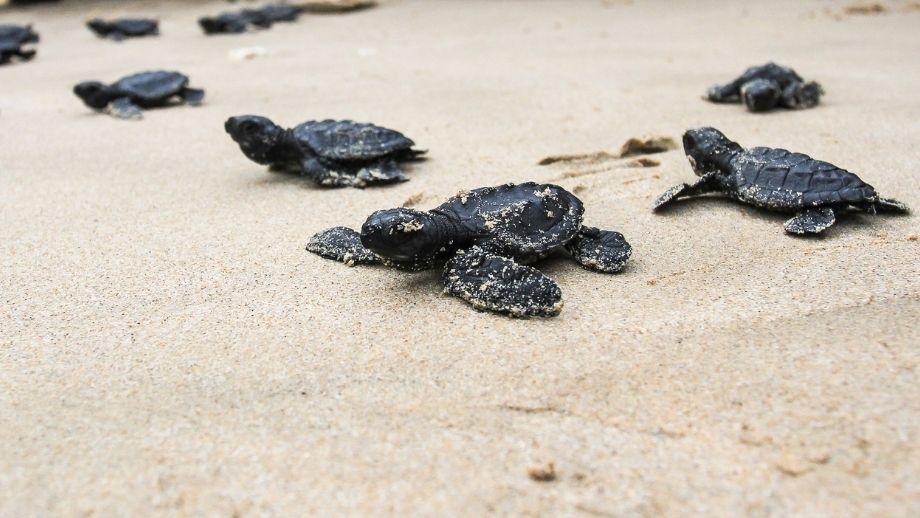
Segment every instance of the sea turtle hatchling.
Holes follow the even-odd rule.
[[[97,18],[87,21],[87,27],[100,37],[110,39],[116,41],[121,41],[127,38],[150,36],[154,36],[159,34],[158,21],[154,19],[136,18],[122,18],[109,21]]]
[[[295,22],[303,11],[302,7],[280,3],[267,5],[260,8],[239,10],[234,12],[225,12],[216,16],[199,18],[199,24],[206,34],[236,34],[246,32],[252,27],[263,29],[270,28],[275,22]]]
[[[10,63],[15,57],[24,62],[30,60],[36,55],[36,50],[23,47],[39,42],[39,35],[33,31],[30,25],[24,26],[0,24],[0,65]]]
[[[722,103],[734,103],[743,102],[751,112],[767,111],[777,107],[792,109],[810,108],[818,104],[823,91],[822,87],[816,82],[807,82],[792,69],[771,62],[764,65],[749,68],[739,77],[730,83],[711,87],[707,92],[705,98],[713,102]]]
[[[257,163],[270,166],[274,170],[298,173],[323,186],[345,186],[360,187],[398,182],[407,180],[399,165],[400,161],[416,159],[426,151],[412,149],[415,143],[400,132],[371,124],[342,120],[307,121],[291,129],[284,129],[265,117],[250,115],[230,117],[225,124],[225,129],[249,159]]]
[[[422,270],[444,265],[441,279],[447,293],[464,299],[478,309],[494,311],[520,317],[557,315],[562,307],[561,290],[554,281],[536,269],[523,264],[563,250],[584,267],[597,272],[614,273],[622,269],[631,254],[631,247],[620,233],[582,225],[584,208],[580,199],[557,185],[528,182],[481,188],[461,193],[432,210],[425,212],[403,208],[378,211],[369,216],[359,233],[347,227],[334,227],[314,235],[306,248],[313,253],[351,265],[381,263],[407,270]]]
[[[827,162],[816,160],[804,154],[764,147],[745,149],[713,127],[688,130],[683,137],[684,150],[694,171],[700,177],[697,183],[676,185],[654,200],[654,210],[661,210],[679,198],[714,192],[720,192],[740,201],[759,207],[778,211],[795,212],[796,216],[785,222],[785,231],[794,234],[818,234],[834,224],[838,215],[851,208],[873,214],[879,212],[908,213],[908,206],[895,200],[880,197],[873,187],[863,181],[856,175]]]
[[[104,110],[116,117],[126,119],[142,119],[142,109],[170,105],[177,99],[191,105],[200,105],[206,93],[202,90],[188,87],[189,78],[179,72],[167,71],[150,71],[127,76],[110,85],[95,81],[82,82],[74,87],[74,92],[87,106],[96,110]]]

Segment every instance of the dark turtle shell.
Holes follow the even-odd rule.
[[[298,140],[306,144],[320,157],[340,161],[354,161],[371,160],[409,150],[414,145],[413,141],[397,131],[366,123],[358,123],[348,120],[337,121],[333,120],[309,121],[294,127],[293,133]]]
[[[14,50],[27,43],[33,43],[38,42],[39,38],[37,34],[32,31],[31,26],[23,26],[4,24],[0,24],[0,49],[5,50]]]
[[[496,254],[516,258],[529,258],[545,254],[565,245],[577,235],[582,226],[584,207],[580,199],[557,185],[529,182],[520,184],[507,184],[495,187],[487,187],[461,193],[431,211],[445,215],[461,228],[461,234],[472,238],[470,243],[457,243],[461,246],[476,245]]]
[[[755,147],[742,152],[732,159],[734,187],[740,199],[764,207],[780,209],[793,209],[818,206],[858,204],[876,201],[878,196],[874,188],[852,173],[827,162],[816,160],[802,153],[794,153],[787,150],[763,147]]]
[[[804,82],[803,78],[796,73],[793,69],[770,62],[764,65],[752,67],[748,68],[740,77],[733,82],[738,84],[738,88],[745,83],[757,79],[774,81],[778,83],[782,89],[794,82]]]
[[[111,27],[128,35],[145,35],[157,30],[158,24],[157,20],[138,18],[124,18],[111,21]]]
[[[181,92],[189,83],[189,78],[181,73],[168,71],[154,71],[139,73],[122,78],[112,86],[137,98],[146,101],[156,101],[168,98]]]

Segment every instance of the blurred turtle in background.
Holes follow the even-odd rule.
[[[11,25],[0,25],[0,65],[10,63],[15,57],[24,62],[30,60],[36,55],[36,50],[24,47],[29,44],[36,43],[39,41],[39,35],[33,31],[30,25],[25,26]]]
[[[153,19],[137,18],[122,18],[108,21],[97,18],[88,21],[86,26],[100,37],[120,41],[127,38],[149,36],[154,36],[159,34],[158,21]]]
[[[127,76],[109,85],[96,81],[84,81],[74,87],[74,92],[88,107],[101,111],[105,111],[115,117],[125,119],[142,119],[142,109],[154,107],[169,106],[177,99],[194,106],[202,103],[205,91],[188,87],[189,78],[179,72],[167,71],[150,71]]]
[[[225,12],[213,17],[203,17],[199,19],[199,24],[206,34],[234,34],[246,32],[252,28],[268,29],[276,22],[291,22],[296,21],[302,11],[302,7],[281,3],[267,5],[257,9],[244,9],[234,12]]]
[[[792,69],[771,62],[764,65],[749,68],[741,76],[729,83],[711,87],[704,98],[710,101],[720,103],[743,103],[752,112],[768,111],[778,107],[790,109],[802,109],[816,106],[824,92],[820,84],[813,82],[807,82]]]
[[[292,172],[305,177],[320,185],[332,187],[350,186],[359,188],[407,181],[398,162],[418,160],[426,151],[414,149],[414,142],[400,132],[372,124],[343,120],[308,121],[291,128],[283,128],[267,118],[254,115],[243,115],[229,118],[224,125],[226,131],[250,160],[263,165],[269,165],[273,170]]]

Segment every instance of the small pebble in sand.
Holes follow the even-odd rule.
[[[776,468],[783,473],[789,476],[795,477],[811,471],[813,468],[807,461],[789,453],[785,453],[775,464]]]
[[[533,466],[527,469],[527,473],[530,479],[540,482],[548,482],[556,480],[557,476],[553,461],[541,466]]]
[[[267,49],[259,46],[254,46],[250,47],[244,47],[230,50],[228,54],[231,60],[240,61],[249,60],[268,55]]]

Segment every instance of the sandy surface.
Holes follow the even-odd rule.
[[[558,181],[585,200],[589,224],[622,231],[635,248],[634,260],[620,276],[595,275],[560,259],[541,264],[564,291],[565,308],[557,319],[521,321],[475,311],[462,301],[442,295],[436,272],[411,275],[381,268],[344,266],[304,252],[309,235],[334,224],[358,225],[374,209],[397,206],[419,192],[426,208],[462,189],[523,180],[549,181],[581,166],[536,166],[542,156],[616,149],[629,137],[652,133],[679,137],[685,128],[713,124],[744,144],[783,146],[837,163],[860,174],[880,191],[920,210],[920,11],[869,16],[838,16],[844,5],[825,2],[645,2],[391,2],[377,9],[345,16],[314,16],[258,34],[204,38],[194,18],[226,8],[223,3],[120,2],[120,12],[159,14],[164,37],[114,44],[94,38],[81,24],[88,1],[0,13],[0,22],[34,22],[43,38],[36,61],[0,70],[0,515],[185,514],[297,515],[306,512],[480,515],[487,512],[580,515],[914,515],[920,514],[920,387],[917,380],[920,303],[918,217],[850,217],[822,239],[794,239],[782,233],[784,217],[713,199],[684,204],[661,216],[648,210],[653,196],[693,175],[680,150],[657,155],[660,167],[623,168],[610,161],[596,173]],[[410,182],[387,188],[327,190],[264,170],[245,159],[221,128],[228,115],[267,114],[286,124],[324,117],[365,119],[402,130],[430,151],[431,160],[412,168]],[[180,68],[209,93],[206,106],[149,111],[143,123],[124,122],[88,112],[69,91],[79,79],[107,79],[147,68]],[[825,84],[827,100],[819,109],[758,116],[698,99],[706,87],[771,58]],[[249,61],[230,60],[230,50],[261,45],[271,54]],[[552,461],[557,479],[538,483],[527,474]]]

